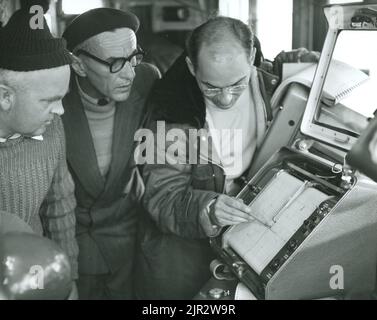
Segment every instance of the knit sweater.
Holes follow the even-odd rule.
[[[5,142],[0,144],[0,210],[17,215],[28,224],[37,234],[45,236],[59,244],[69,257],[72,269],[72,277],[77,279],[77,263],[78,249],[75,237],[75,216],[74,211],[76,204],[74,196],[74,185],[66,164],[64,131],[60,117],[56,116],[54,120],[43,135],[43,142],[23,137]]]

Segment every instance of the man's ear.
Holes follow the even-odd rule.
[[[193,64],[189,57],[186,57],[186,63],[191,74],[195,77],[195,69]]]
[[[73,62],[71,65],[76,74],[81,77],[87,77],[86,68],[83,62],[80,58],[73,54],[72,53]]]
[[[8,112],[11,109],[14,104],[15,98],[15,91],[10,87],[6,85],[2,84],[0,84],[0,111]]]

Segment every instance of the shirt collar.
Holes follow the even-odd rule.
[[[0,143],[4,143],[10,140],[14,140],[20,138],[22,135],[18,133],[16,133],[6,138],[1,138],[0,136]],[[26,137],[28,138],[39,141],[43,141],[43,136],[41,135],[37,135],[39,136]]]

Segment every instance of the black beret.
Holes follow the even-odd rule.
[[[92,37],[103,32],[110,31],[119,28],[130,28],[136,33],[140,24],[139,19],[133,13],[109,8],[98,8],[87,11],[75,18],[68,26],[63,34],[63,38],[65,38],[67,42],[67,48],[71,51],[79,44]]]

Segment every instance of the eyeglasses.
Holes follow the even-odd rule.
[[[109,67],[111,73],[116,73],[123,69],[124,65],[128,62],[130,63],[132,67],[135,67],[140,64],[145,54],[145,53],[139,45],[137,49],[134,53],[127,57],[115,58],[113,61],[109,62],[101,59],[82,49],[77,50],[77,55],[82,54],[83,54],[92,59]]]
[[[228,86],[230,87],[220,88],[207,88],[202,90],[204,95],[208,97],[213,97],[217,96],[221,94],[225,91],[229,93],[230,94],[234,95],[242,93],[248,86],[248,84],[241,84],[243,85]]]

